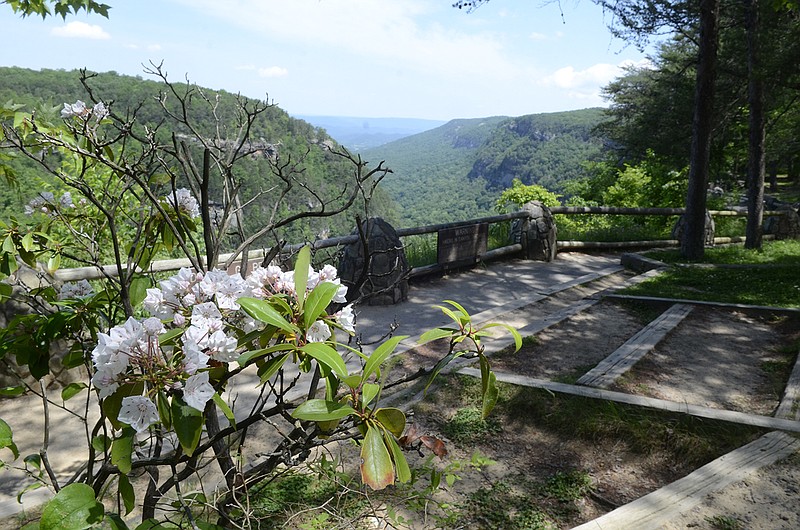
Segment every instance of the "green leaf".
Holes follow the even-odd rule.
[[[376,420],[379,421],[381,425],[398,438],[402,436],[403,431],[405,430],[406,418],[405,414],[399,409],[390,407],[388,408],[380,408],[375,413]]]
[[[212,398],[219,409],[221,410],[231,426],[235,429],[236,425],[235,415],[229,406],[225,401],[218,393],[214,393]]]
[[[175,530],[171,527],[168,529],[155,519],[151,518],[146,520],[145,520],[136,527],[135,530]]]
[[[515,344],[515,351],[518,351],[522,346],[522,338],[518,331],[514,327],[504,323],[490,323],[485,325],[480,329],[486,329],[494,327],[502,327],[506,329],[512,336],[514,340]]]
[[[109,436],[105,435],[99,435],[94,437],[91,441],[91,445],[96,452],[101,453],[105,453],[108,449],[112,447],[113,441]]]
[[[427,392],[427,390],[438,375],[447,365],[455,359],[467,353],[467,351],[463,350],[453,351],[450,352],[437,362],[432,371],[428,381],[425,386],[424,391]]]
[[[496,377],[494,372],[489,371],[485,385],[486,388],[483,394],[482,401],[482,418],[486,418],[491,413],[497,402],[499,391],[496,385]]]
[[[62,365],[66,368],[75,368],[84,364],[85,357],[85,353],[82,348],[82,344],[76,342],[73,346],[62,359]]]
[[[159,391],[156,396],[156,403],[160,421],[165,429],[169,430],[172,426],[172,416],[170,403],[166,395],[163,391]]]
[[[374,490],[381,490],[394,483],[395,475],[390,455],[379,429],[374,427],[368,427],[362,444],[361,453],[361,464],[360,468],[362,481]]]
[[[273,377],[283,365],[289,357],[291,353],[287,353],[271,359],[260,366],[257,372],[262,383],[264,383]]]
[[[437,328],[424,332],[420,337],[417,342],[419,344],[423,344],[431,341],[436,340],[443,338],[450,337],[456,332],[456,330],[444,328]]]
[[[24,394],[25,390],[25,386],[17,386],[13,387],[10,386],[6,387],[0,388],[0,396],[5,397],[15,397]]]
[[[129,530],[129,528],[123,519],[117,514],[106,514],[104,522],[108,524],[109,530]]]
[[[13,441],[13,435],[12,430],[8,424],[4,420],[0,419],[0,449],[7,448],[11,450],[14,456],[15,461],[19,456],[19,452],[17,447]]]
[[[41,530],[78,530],[90,528],[101,523],[104,517],[105,511],[103,505],[96,500],[93,488],[87,484],[75,483],[63,488],[45,505],[39,525]]]
[[[186,454],[191,456],[200,441],[203,425],[203,413],[188,405],[181,399],[176,396],[172,397],[172,413],[174,428],[179,440],[181,446]]]
[[[119,476],[118,490],[123,502],[125,510],[125,515],[127,515],[135,508],[135,491],[128,478],[124,473]]]
[[[13,292],[13,287],[9,284],[0,281],[0,303],[4,302],[12,296]]]
[[[388,433],[384,433],[385,442],[389,446],[396,470],[397,479],[402,483],[406,483],[410,481],[411,477],[411,472],[406,457],[396,441]]]
[[[163,345],[167,345],[175,342],[176,338],[180,336],[184,332],[184,328],[174,328],[170,329],[159,335],[159,344],[163,346]]]
[[[375,398],[378,394],[380,390],[380,385],[372,383],[364,383],[362,386],[362,407],[366,408]]]
[[[53,253],[49,258],[46,265],[47,272],[51,275],[55,275],[56,272],[59,268],[61,263],[61,255],[58,253]]]
[[[133,307],[137,307],[145,298],[147,294],[145,290],[152,285],[148,277],[141,275],[137,275],[132,281],[129,288],[129,293],[130,301]]]
[[[286,343],[282,343],[266,348],[243,352],[237,359],[238,364],[244,367],[254,360],[260,358],[278,351],[284,351],[295,350],[296,348],[295,344]]]
[[[356,411],[350,405],[336,402],[319,399],[311,399],[299,405],[292,413],[292,417],[306,421],[328,421],[341,419],[351,414],[356,414]]]
[[[324,343],[308,343],[299,349],[314,358],[320,363],[328,367],[341,378],[347,377],[348,373],[347,368],[340,354],[332,347]]]
[[[309,246],[304,246],[298,253],[294,271],[294,280],[295,290],[298,301],[298,306],[301,312],[303,310],[306,296],[306,292],[308,281],[308,275],[311,259],[311,254]]]
[[[327,281],[321,282],[308,294],[304,308],[304,321],[306,329],[311,326],[326,309],[336,295],[339,289],[339,285]]]
[[[119,468],[120,472],[126,474],[130,472],[132,468],[132,456],[135,437],[135,432],[133,428],[125,426],[122,430],[121,436],[113,440],[111,454],[111,463],[115,465]]]
[[[21,240],[21,246],[24,250],[28,252],[32,252],[34,248],[33,232],[27,232]]]
[[[83,382],[78,382],[74,383],[71,383],[62,389],[61,396],[62,400],[66,401],[73,397],[82,391],[83,389],[88,388],[87,384]]]
[[[276,327],[291,334],[299,334],[300,330],[295,326],[285,320],[282,315],[278,312],[266,301],[258,298],[242,297],[236,301],[246,313],[257,320]]]
[[[364,381],[369,378],[371,374],[377,374],[380,369],[380,367],[393,352],[399,343],[409,336],[401,335],[403,336],[395,336],[390,338],[376,348],[374,352],[370,356],[366,362],[364,368],[362,378]]]

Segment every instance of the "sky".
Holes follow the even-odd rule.
[[[608,16],[589,0],[566,0],[560,3],[535,0],[492,0],[470,13],[452,7],[453,0],[103,0],[112,6],[108,18],[82,13],[70,17],[22,18],[0,3],[0,30],[5,44],[0,47],[0,66],[63,69],[83,68],[147,77],[143,70],[150,62],[161,63],[172,81],[190,80],[196,84],[273,102],[292,115],[424,118],[438,120],[495,116],[511,116],[605,106],[600,89],[622,73],[622,66],[647,64],[645,54],[612,36],[607,28]]]

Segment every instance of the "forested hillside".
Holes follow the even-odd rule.
[[[362,152],[363,158],[373,161],[384,160],[395,172],[385,178],[382,185],[398,206],[398,225],[405,226],[446,222],[493,214],[494,203],[502,190],[509,186],[515,177],[527,184],[536,183],[558,192],[563,191],[564,182],[587,177],[584,162],[599,159],[602,152],[602,140],[593,136],[592,131],[602,118],[602,109],[587,109],[578,111],[529,115],[513,118],[506,117],[454,120],[438,128]]]
[[[353,168],[326,148],[335,143],[324,131],[291,116],[275,105],[260,115],[250,129],[251,147],[257,152],[238,164],[236,171],[243,195],[251,197],[259,193],[265,194],[265,198],[248,205],[244,219],[248,232],[254,232],[274,215],[285,216],[318,207],[321,200],[342,196]],[[166,117],[158,98],[162,98],[174,112],[183,112],[176,97],[163,82],[122,75],[111,72],[98,74],[88,81],[92,91],[91,96],[82,85],[78,71],[48,70],[37,71],[19,68],[0,68],[0,102],[11,102],[22,105],[21,110],[33,110],[50,115],[55,119],[65,102],[101,100],[118,115],[124,118],[136,115],[135,123],[169,139],[174,133],[178,142],[191,136],[185,126]],[[237,133],[237,95],[209,90],[198,87],[193,103],[187,111],[199,134],[214,138],[219,125],[222,137],[234,138]],[[38,168],[37,164],[25,157],[18,156],[6,163],[14,172],[17,186],[2,186],[0,193],[0,216],[21,215],[25,204],[38,189],[58,192],[59,183]],[[332,217],[307,218],[282,231],[281,236],[292,242],[315,238],[319,235],[348,233],[353,229],[355,211]],[[280,202],[277,213],[273,211],[270,193],[276,186],[275,164],[277,160],[303,175],[301,180],[318,194],[311,193],[302,186],[294,186]],[[375,200],[375,213],[384,215],[389,203],[384,197]],[[223,192],[212,184],[212,198]],[[176,86],[181,91],[187,86],[185,81],[179,81]],[[242,98],[246,105],[254,106],[255,102]],[[2,150],[2,155],[12,155],[12,151]]]

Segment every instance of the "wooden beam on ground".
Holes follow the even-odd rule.
[[[800,308],[791,308],[771,306],[765,306],[744,304],[682,299],[669,298],[663,297],[643,296],[616,294],[608,294],[607,297],[615,299],[654,302],[659,302],[678,303],[714,307],[746,310],[767,311],[790,313],[800,313]]]
[[[649,352],[692,311],[693,306],[684,304],[675,304],[643,328],[616,350],[577,380],[576,384],[601,388],[606,388],[610,386],[621,376],[631,368],[645,355]]]
[[[742,480],[755,471],[789,456],[800,447],[800,441],[785,433],[771,432],[745,446],[723,456],[700,468],[687,476],[598,518],[578,526],[574,530],[605,530],[659,528],[680,514],[687,512],[703,502],[711,494],[719,491],[731,484]]]
[[[775,413],[775,417],[793,420],[800,420],[800,353],[788,380],[784,393],[784,396]]]
[[[533,388],[538,388],[556,392],[660,410],[686,414],[693,416],[787,432],[800,433],[800,421],[772,417],[713,408],[681,402],[677,402],[628,394],[595,388],[561,383],[508,373],[495,372],[496,380],[506,383]],[[462,368],[458,373],[475,377],[480,377],[480,370],[473,368]]]

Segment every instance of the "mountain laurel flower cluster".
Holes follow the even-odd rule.
[[[200,211],[198,202],[187,188],[180,188],[175,190],[171,193],[164,197],[164,200],[173,208],[188,216],[191,220],[200,217]]]
[[[108,116],[109,112],[107,108],[103,102],[98,102],[91,108],[87,107],[83,101],[77,100],[74,104],[65,103],[61,111],[61,117],[65,119],[73,118],[75,117],[87,119],[90,117],[94,117],[97,122],[101,121]]]
[[[59,211],[63,212],[76,208],[70,192],[64,192],[56,202],[55,195],[51,192],[39,192],[24,208],[25,215],[32,215],[36,213],[43,213],[52,217],[56,215]],[[83,206],[87,203],[85,199],[81,199],[79,204]]]
[[[305,322],[301,303],[316,289],[326,283],[322,290],[330,294],[313,320],[299,327],[305,332],[286,335],[270,334],[272,341],[280,340],[299,349],[305,344],[330,341],[335,327],[354,334],[354,313],[350,304],[330,316],[323,311],[330,302],[344,304],[347,287],[342,285],[333,266],[327,265],[317,272],[309,266],[302,296],[298,296],[294,271],[286,272],[275,266],[256,268],[247,279],[217,269],[203,273],[184,268],[173,276],[159,283],[159,288],[149,288],[142,307],[152,316],[140,320],[133,317],[104,333],[99,333],[92,355],[94,370],[92,383],[101,399],[110,398],[123,389],[117,420],[141,433],[160,421],[166,423],[159,408],[169,397],[202,412],[218,390],[210,373],[216,367],[228,368],[229,363],[237,362],[244,351],[263,348],[264,344],[253,344],[253,333],[266,328],[265,320],[259,321],[241,307],[239,301],[245,298],[260,303],[272,304],[288,325]]]

